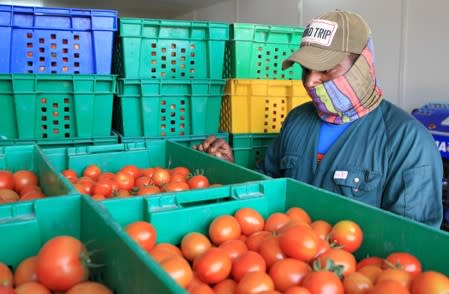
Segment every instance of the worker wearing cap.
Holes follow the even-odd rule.
[[[292,109],[283,124],[280,134],[271,144],[263,161],[258,164],[258,170],[273,177],[290,177],[426,224],[436,227],[441,225],[443,209],[442,204],[442,184],[443,174],[442,161],[433,139],[426,129],[407,113],[385,100],[375,76],[373,43],[368,25],[358,14],[338,10],[323,15],[311,21],[305,28],[299,50],[284,61],[283,67],[287,68],[298,62],[303,68],[303,83],[312,101]],[[232,150],[224,140],[210,136],[201,144],[193,148],[233,161]]]

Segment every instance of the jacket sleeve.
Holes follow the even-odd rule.
[[[389,166],[386,185],[382,197],[382,208],[414,220],[439,228],[441,224],[443,216],[442,195],[442,187],[443,173],[442,160],[435,143],[432,137],[425,128],[413,121],[408,121],[395,135],[391,134],[388,138],[391,142],[391,149],[386,152],[389,157]]]
[[[281,134],[272,141],[266,152],[264,159],[256,163],[256,170],[266,175],[271,177],[276,178],[282,177],[280,166],[280,160],[281,154],[280,150],[281,142]]]

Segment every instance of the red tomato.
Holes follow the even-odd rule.
[[[449,278],[441,273],[433,271],[425,271],[416,276],[412,282],[411,289],[411,294],[434,294],[449,293]]]
[[[274,290],[274,284],[270,276],[264,272],[260,271],[258,272],[251,272],[246,274],[238,283],[236,289],[236,294],[246,294],[259,293],[263,293]]]
[[[5,170],[0,170],[0,189],[14,189],[14,177],[12,172]]]
[[[283,227],[289,224],[291,220],[290,217],[283,213],[272,213],[267,219],[265,222],[264,230],[267,231],[274,232],[278,231]]]
[[[373,284],[376,282],[377,278],[383,271],[381,267],[377,265],[370,264],[363,267],[356,272],[358,272],[369,278]]]
[[[28,191],[28,192],[23,194],[20,198],[19,200],[22,201],[24,201],[36,199],[40,199],[45,197],[45,194],[41,191]]]
[[[5,264],[0,262],[0,287],[13,287],[13,283],[14,277],[12,272],[9,267]]]
[[[222,281],[227,278],[231,271],[232,263],[231,259],[223,249],[213,247],[208,250],[196,258],[193,264],[193,267],[197,274],[199,279],[203,282],[209,284],[213,284],[218,283]]]
[[[192,261],[198,256],[207,251],[212,245],[210,241],[204,234],[197,232],[191,232],[183,236],[180,246],[182,253],[187,260]]]
[[[146,251],[148,252],[152,249],[156,242],[157,238],[157,234],[155,229],[152,224],[145,221],[136,221],[129,224],[125,227],[125,231],[134,241]]]
[[[352,221],[348,220],[343,220],[335,224],[329,234],[329,243],[335,242],[340,245],[346,250],[350,252],[354,252],[361,246],[363,238],[363,233],[361,229],[358,224]]]
[[[272,236],[268,238],[261,244],[261,245],[258,252],[264,259],[268,268],[277,261],[284,259],[286,257],[279,245],[279,240],[277,236]]]
[[[287,210],[286,215],[290,217],[291,220],[295,222],[303,222],[309,224],[313,223],[312,222],[310,217],[308,213],[303,209],[299,207],[292,207]]]
[[[268,231],[259,231],[249,235],[245,242],[249,250],[250,250],[258,252],[261,245],[267,238],[271,237],[273,233]]]
[[[296,259],[290,258],[285,258],[287,259],[280,260],[274,263],[269,270],[269,274],[273,281],[275,286],[275,289],[281,291],[286,291],[287,289],[296,285],[299,285],[303,278],[311,271],[311,267],[306,263],[302,261]]]
[[[388,293],[401,294],[410,294],[410,291],[406,288],[402,286],[399,282],[392,280],[385,280],[378,283],[377,283],[370,289],[365,293],[370,294],[384,294]],[[430,294],[427,291],[426,294]]]
[[[317,255],[318,249],[319,238],[315,232],[311,229],[305,226],[297,225],[299,226],[294,226],[287,229],[280,235],[279,240],[279,244],[282,251],[288,256],[304,261],[309,261]]]
[[[246,235],[248,236],[257,231],[259,231],[263,230],[265,222],[262,216],[259,212],[252,208],[241,208],[235,212],[234,216],[239,223],[241,228],[242,234]]]
[[[111,181],[115,181],[115,174],[111,172],[105,172],[103,173],[102,173],[98,176],[97,181],[98,182],[105,181],[103,180]]]
[[[412,281],[412,274],[404,270],[395,268],[389,268],[391,269],[386,269],[381,272],[378,276],[376,280],[376,283],[378,283],[385,280],[393,280],[398,282],[404,287],[408,289],[409,288]]]
[[[14,182],[15,190],[19,192],[20,192],[23,187],[29,185],[38,185],[38,179],[34,172],[26,170],[20,170],[15,172],[13,176],[14,178]]]
[[[180,249],[176,246],[172,244],[163,242],[162,243],[158,243],[154,245],[152,251],[158,249],[162,249],[171,252],[176,255],[180,256],[184,256],[183,255]]]
[[[343,282],[343,286],[346,294],[361,294],[365,293],[370,289],[373,287],[373,283],[369,278],[362,274],[358,272],[353,272],[344,277]]]
[[[259,253],[252,251],[247,251],[241,255],[233,261],[232,270],[232,276],[234,280],[239,281],[246,274],[250,272],[254,272],[259,271],[265,272],[267,267],[266,268],[266,263],[263,257]]]
[[[313,230],[317,233],[320,238],[321,239],[326,240],[327,237],[332,228],[332,226],[327,222],[323,220],[317,220],[311,223],[311,225],[312,230]]]
[[[171,175],[177,174],[183,176],[185,181],[190,174],[190,170],[186,167],[180,166],[178,167],[176,167],[170,170]]]
[[[248,251],[248,249],[245,242],[244,241],[239,239],[234,239],[236,240],[229,240],[225,241],[219,245],[219,248],[223,249],[233,261],[244,253]]]
[[[239,224],[235,217],[228,215],[222,215],[217,217],[213,220],[209,226],[209,236],[214,244],[218,245],[222,243],[227,240],[238,239],[241,234],[241,229]]]
[[[77,173],[74,170],[70,169],[66,169],[62,171],[62,175],[66,178],[72,183],[75,183],[78,179]]]
[[[416,277],[422,271],[422,267],[420,261],[413,255],[409,253],[403,252],[394,252],[389,255],[385,260],[386,266],[392,266],[401,268],[406,271],[411,273],[413,277]]]
[[[102,284],[95,282],[91,281],[87,281],[76,285],[64,294],[112,294],[113,292],[108,288]]]
[[[39,282],[51,290],[58,291],[66,291],[75,285],[83,281],[87,280],[89,272],[88,268],[89,262],[88,254],[84,245],[76,238],[69,236],[59,236],[48,240],[40,250],[37,256],[37,263],[36,270]]]
[[[376,265],[380,267],[383,263],[383,259],[379,257],[371,256],[373,257],[367,257],[360,260],[357,264],[356,270],[358,271],[359,270],[365,266],[368,265]]]
[[[294,286],[289,288],[283,293],[286,294],[311,294],[311,292],[307,289],[303,287],[299,286]]]
[[[27,282],[33,282],[37,281],[37,274],[36,270],[37,264],[37,256],[34,256],[27,258],[20,263],[17,267],[14,274],[14,283],[16,287]]]
[[[205,188],[209,187],[209,183],[208,178],[203,175],[195,175],[188,180],[188,183],[192,190],[193,189],[198,189]]]
[[[89,177],[90,178],[95,181],[97,181],[101,173],[101,169],[96,165],[94,164],[86,167],[83,172],[83,176]]]
[[[139,188],[143,186],[146,186],[151,184],[151,177],[147,176],[139,176],[135,181],[135,186]]]
[[[138,195],[149,195],[161,193],[161,191],[159,187],[154,185],[150,185],[146,186],[142,186],[138,189],[137,194]]]
[[[337,248],[331,248],[331,249],[319,256],[318,259],[319,260],[321,265],[325,265],[328,259],[334,261],[335,265],[344,267],[343,268],[343,272],[344,276],[348,275],[350,273],[355,272],[356,268],[356,260],[352,253],[349,252],[345,250]]]
[[[341,281],[335,273],[327,271],[317,271],[315,272],[311,272],[306,275],[302,281],[300,285],[307,289],[313,294],[326,293],[339,294],[343,294],[344,290],[343,285]]]
[[[94,194],[93,196],[92,194],[92,199],[96,201],[101,201],[106,199],[104,195],[100,194]]]
[[[141,169],[142,176],[146,176],[150,178],[151,178],[154,172],[155,168],[144,168],[146,169]]]
[[[105,196],[105,198],[110,198],[112,195],[113,189],[111,183],[110,183],[105,180],[101,181],[103,182],[98,182],[93,186],[92,190],[92,194],[97,194]]]
[[[42,192],[41,188],[39,186],[35,185],[28,185],[23,187],[20,193],[20,197],[21,197],[27,193],[31,191],[36,192]]]
[[[195,275],[193,279],[186,289],[189,294],[215,294],[211,287],[205,283],[201,282]]]
[[[167,258],[161,261],[160,265],[181,287],[186,288],[191,282],[193,278],[193,273],[189,263],[182,257],[175,255]]]
[[[115,174],[115,182],[117,185],[119,190],[120,189],[129,190],[133,188],[134,186],[134,182],[135,182],[133,174],[130,173],[122,170]]]
[[[15,288],[15,292],[18,294],[51,294],[51,291],[43,285],[37,282],[27,282]],[[68,293],[70,292],[65,292]]]
[[[126,165],[128,166],[124,166],[120,171],[120,172],[124,172],[129,174],[133,177],[133,181],[141,176],[142,176],[142,170],[137,167],[134,165]]]
[[[231,279],[226,279],[216,284],[213,288],[215,294],[228,294],[235,293],[237,285],[237,282]]]
[[[318,242],[318,249],[316,254],[315,257],[318,257],[326,252],[331,249],[330,245],[327,240],[322,239],[320,238]]]
[[[12,289],[14,288],[6,287],[0,287],[0,294],[18,294]]]
[[[167,192],[182,191],[190,190],[190,187],[186,182],[180,181],[176,182],[170,182],[166,184],[162,187],[162,190]]]
[[[151,179],[153,184],[158,186],[160,187],[164,185],[165,184],[169,183],[170,179],[170,174],[168,170],[163,168],[154,168],[154,170]]]

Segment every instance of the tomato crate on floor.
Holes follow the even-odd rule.
[[[95,137],[107,137],[111,135],[113,96],[115,92],[116,82],[115,75],[61,75],[39,74],[0,74],[0,115],[2,119],[0,126],[0,138],[6,140],[12,140],[16,139],[41,141],[66,140],[74,139],[81,140],[91,140]]]
[[[117,12],[112,10],[103,10],[68,8],[32,7],[5,5],[0,5],[0,35],[2,39],[2,45],[0,49],[0,73],[52,73],[75,74],[111,74],[113,35],[117,28]]]
[[[223,75],[224,54],[225,44],[229,37],[229,25],[225,23],[197,21],[127,18],[119,18],[119,33],[116,38],[113,68],[113,72],[125,78],[160,79],[222,79]]]
[[[147,79],[143,80],[137,79],[118,79],[118,94],[114,102],[114,111],[113,128],[124,136],[129,137],[168,136],[201,135],[206,135],[219,132],[219,125],[221,102],[225,80],[203,80],[199,79],[185,80],[179,79],[175,80]]]
[[[235,163],[251,169],[255,169],[257,162],[263,160],[265,156],[266,151],[270,145],[273,140],[278,136],[278,132],[273,134],[230,134],[230,143],[232,147],[234,153],[234,157]]]
[[[105,214],[96,209],[96,204],[88,198],[73,195],[68,197],[45,199],[34,203],[28,202],[15,205],[6,205],[0,206],[0,233],[2,237],[0,257],[0,261],[10,266],[14,271],[21,261],[28,257],[37,255],[40,249],[48,240],[61,235],[71,236],[80,240],[91,254],[91,261],[100,266],[90,267],[89,279],[102,283],[118,294],[131,293],[152,293],[153,284],[164,284],[173,283],[169,277],[155,274],[160,270],[157,266],[145,260],[147,254],[140,252],[135,244],[126,238],[124,233],[117,230],[115,222],[111,221]]]
[[[409,252],[419,258],[424,270],[434,270],[449,275],[446,258],[440,256],[449,245],[449,234],[427,226],[341,196],[291,179],[275,179],[265,181],[234,185],[206,190],[194,190],[181,193],[171,193],[158,197],[130,198],[115,201],[111,200],[102,202],[102,206],[108,211],[113,219],[122,227],[134,221],[141,220],[149,221],[157,230],[157,242],[167,242],[178,245],[184,235],[190,232],[199,232],[207,235],[209,225],[215,217],[226,214],[233,215],[239,208],[248,207],[256,209],[265,219],[274,212],[283,212],[292,207],[300,207],[306,210],[313,220],[321,219],[333,224],[341,220],[352,220],[358,223],[364,234],[362,246],[355,252],[355,256],[359,259],[369,256],[378,256],[384,258],[389,254],[395,251]],[[169,285],[155,284],[153,289],[171,287],[173,294],[182,291],[173,283]],[[152,262],[151,257],[145,256],[146,261]],[[157,273],[162,276],[167,274]]]
[[[95,164],[103,171],[116,172],[126,165],[134,165],[141,168],[159,167],[170,168],[181,166],[187,167],[191,172],[202,171],[212,185],[214,183],[225,185],[267,179],[268,177],[264,175],[217,158],[207,154],[168,140],[157,140],[150,142],[143,142],[109,145],[89,146],[85,146],[65,148],[50,148],[44,150],[46,157],[52,166],[59,172],[69,168],[74,170],[79,176],[87,165]]]
[[[230,39],[227,43],[225,53],[224,77],[229,78],[252,79],[274,79],[295,80],[302,79],[302,67],[298,64],[294,64],[290,69],[282,70],[282,62],[294,52],[298,50],[304,29],[303,27],[239,23],[233,23],[230,28]]]
[[[166,140],[173,141],[186,146],[191,147],[199,144],[203,142],[209,135],[213,135],[218,139],[222,139],[227,142],[229,142],[229,133],[214,133],[216,134],[202,135],[196,135],[174,136],[165,136],[143,137],[126,137],[119,134],[120,142],[121,143],[144,142],[148,142],[150,143],[156,140]]]
[[[73,187],[73,186],[66,182],[62,175],[54,169],[52,165],[47,160],[42,150],[36,145],[21,145],[19,146],[4,146],[0,147],[0,170],[6,170],[11,172],[15,172],[21,170],[29,170],[36,174],[38,178],[38,183],[43,192],[47,197],[58,196],[63,196],[71,194],[79,194]]]
[[[298,106],[311,100],[310,99],[301,81],[277,80],[231,79],[227,81],[222,101],[220,119],[220,130],[225,132],[234,133],[279,133],[283,122],[289,111]]]

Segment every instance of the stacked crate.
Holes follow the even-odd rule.
[[[220,130],[230,133],[230,142],[233,147],[235,162],[250,168],[254,168],[257,161],[263,159],[266,149],[277,135],[289,111],[295,107],[308,101],[308,96],[301,83],[302,69],[297,63],[287,70],[282,70],[282,62],[298,49],[303,31],[300,27],[237,23],[231,25],[230,39],[227,43],[225,59],[224,76],[228,79],[222,103],[220,122]]]
[[[119,33],[115,41],[114,72],[119,73],[118,86],[118,93],[114,103],[114,128],[119,134],[122,142],[129,142],[168,139],[191,145],[199,143],[210,134],[216,134],[227,139],[227,134],[218,134],[219,126],[219,117],[224,84],[223,70],[225,43],[229,36],[229,25],[224,23],[191,21],[127,18],[119,18]]]
[[[115,90],[115,78],[111,73],[113,33],[116,29],[117,17],[116,11],[61,8],[31,7],[0,5],[0,34],[2,41],[0,48],[0,109],[2,120],[0,127],[0,145],[36,143],[49,146],[62,145],[117,142],[117,136],[111,136],[113,94]]]

